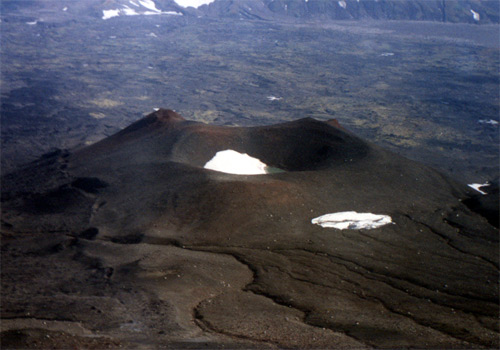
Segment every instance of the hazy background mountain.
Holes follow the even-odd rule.
[[[232,0],[228,1],[218,0],[206,7],[200,8],[200,12],[212,16],[226,16],[263,19],[282,18],[304,20],[355,20],[364,19],[387,20],[418,20],[463,23],[472,23],[476,22],[489,23],[498,23],[499,17],[499,5],[497,1],[457,0],[348,0],[336,1],[314,0]],[[474,12],[480,15],[480,20],[474,20]]]
[[[189,16],[206,16],[216,18],[227,17],[238,18],[272,20],[320,21],[331,20],[360,20],[364,19],[385,20],[405,20],[432,21],[456,23],[499,23],[499,2],[495,0],[342,0],[338,1],[330,0],[221,0],[198,2],[191,3],[207,3],[196,8],[182,5],[189,4],[186,0],[156,0],[153,2],[160,11],[174,11]],[[67,14],[82,15],[93,17],[102,17],[102,11],[109,10],[124,10],[129,9],[139,12],[147,10],[152,1],[107,0],[87,0],[77,1],[61,0],[57,1],[49,0],[4,0],[1,4],[2,12],[17,11],[36,11],[41,14],[52,15],[56,13],[60,14],[62,8],[67,8]]]

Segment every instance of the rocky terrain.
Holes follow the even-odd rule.
[[[357,134],[403,155],[435,167],[464,183],[484,183],[498,176],[499,57],[498,53],[499,33],[497,25],[446,24],[429,22],[345,21],[297,24],[280,21],[260,21],[200,18],[167,14],[153,15],[118,16],[103,20],[101,9],[95,17],[80,16],[84,11],[69,4],[50,1],[50,10],[2,12],[1,117],[2,174],[8,173],[48,152],[88,145],[112,134],[160,106],[170,106],[190,119],[225,125],[255,126],[295,120],[305,117],[327,120],[334,117]],[[177,11],[173,8],[162,8],[162,12]]]
[[[222,127],[187,121],[174,112],[161,109],[102,141],[75,152],[56,152],[2,179],[2,348],[64,348],[68,346],[95,348],[372,348],[498,348],[498,230],[482,215],[485,206],[468,204],[476,192],[427,167],[390,153],[340,128],[337,121],[323,122],[308,118],[287,123],[261,127]],[[235,175],[203,168],[217,152],[228,149],[245,153],[280,171],[259,175]],[[384,214],[392,219],[380,226],[332,228],[317,226],[311,220],[327,213],[348,212]]]
[[[499,52],[498,1],[486,1],[266,0],[216,1],[194,8],[179,0],[88,0],[82,1],[4,0],[0,2],[1,185],[1,349],[206,348],[363,348],[490,349],[499,348],[499,245]]]

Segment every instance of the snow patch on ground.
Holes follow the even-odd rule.
[[[470,11],[473,16],[473,18],[475,21],[479,21],[480,19],[480,14],[471,9]]]
[[[120,14],[120,10],[103,10],[103,14],[102,19],[105,20],[115,17],[119,16]]]
[[[129,16],[142,15],[171,15],[182,16],[183,14],[178,12],[172,11],[167,11],[163,12],[157,8],[155,3],[151,0],[138,0],[134,1],[130,0],[129,3],[138,8],[134,9],[126,5],[119,9],[103,10],[103,14],[102,19],[105,20],[115,17],[123,15]]]
[[[178,5],[186,8],[187,7],[192,7],[197,8],[203,5],[207,5],[215,1],[213,0],[174,0]]]
[[[204,168],[221,172],[240,175],[252,175],[267,174],[267,165],[258,159],[245,154],[240,153],[233,150],[218,151],[213,158],[205,164]]]
[[[482,187],[490,186],[490,184],[488,183],[481,184],[473,183],[474,184],[469,184],[467,185],[480,193],[484,195],[487,195],[487,192],[485,192],[479,189]]]
[[[156,4],[151,0],[138,0],[139,3],[146,8],[147,8],[152,11],[157,12],[161,12],[160,10],[156,8]]]
[[[35,25],[39,22],[38,21],[34,21],[32,22],[26,22],[26,24],[31,25]]]
[[[340,230],[349,229],[373,229],[388,224],[392,222],[392,217],[385,215],[381,215],[369,213],[358,213],[354,211],[344,211],[346,212],[341,212],[326,214],[311,220],[311,223],[319,225],[325,228],[335,228]]]
[[[123,10],[124,14],[129,16],[132,15],[139,15],[139,13],[138,13],[133,9],[126,6],[125,7]]]
[[[183,14],[178,12],[172,11],[165,11],[167,12],[163,12],[160,14],[173,15],[182,16]]]
[[[498,125],[499,123],[500,122],[491,119],[489,120],[479,120],[478,122],[483,124]]]
[[[61,10],[65,12],[69,9],[66,7],[65,7]]]
[[[270,101],[278,101],[282,99],[282,97],[271,96],[267,96],[267,99]]]
[[[387,53],[383,53],[379,56],[387,57],[392,56],[394,56],[394,53],[390,52],[385,52]]]
[[[346,9],[347,5],[345,1],[341,0],[343,1],[338,1],[338,5],[344,9]]]

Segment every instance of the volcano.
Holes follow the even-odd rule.
[[[430,168],[387,151],[361,139],[341,127],[335,120],[323,122],[308,118],[277,125],[254,127],[223,127],[188,121],[174,111],[160,109],[108,138],[80,150],[54,152],[2,178],[2,345],[8,348],[86,347],[169,348],[450,348],[495,348],[499,347],[498,310],[498,230],[482,214],[477,200],[473,211],[469,207],[474,190],[451,179]],[[248,159],[263,171],[242,174],[235,168],[248,165]],[[218,156],[226,154],[221,166],[206,166]]]

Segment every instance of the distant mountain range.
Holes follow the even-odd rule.
[[[351,20],[403,20],[432,21],[458,23],[476,23],[480,24],[499,23],[500,13],[500,2],[496,0],[339,0],[192,0],[83,0],[78,2],[67,0],[54,1],[48,0],[1,0],[1,11],[4,18],[14,13],[23,14],[43,14],[50,18],[55,14],[63,16],[86,16],[105,19],[121,16],[144,15],[182,15],[190,17],[233,18],[267,20],[308,21]]]

